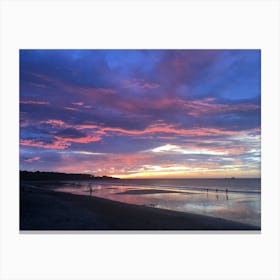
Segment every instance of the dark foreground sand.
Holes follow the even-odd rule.
[[[259,230],[259,228],[252,226],[226,220],[199,215],[165,210],[142,206],[132,205],[95,197],[77,195],[34,188],[25,186],[21,187],[20,198],[20,230]]]

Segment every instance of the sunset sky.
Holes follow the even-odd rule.
[[[261,109],[260,76],[260,63],[261,55],[259,50],[20,50],[20,170],[65,172],[115,176],[123,178],[161,178],[256,177],[260,177],[260,113]]]

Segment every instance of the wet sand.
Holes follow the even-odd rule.
[[[143,190],[130,190],[122,192],[116,193],[119,194],[150,194],[167,193],[182,193],[177,191],[161,190],[155,190],[149,189],[145,189]]]
[[[133,205],[91,196],[76,195],[48,190],[22,186],[20,193],[20,230],[259,230],[258,227],[248,225],[227,220],[189,213],[185,213],[149,207],[145,206]]]

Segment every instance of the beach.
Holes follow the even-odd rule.
[[[38,188],[26,185],[20,186],[20,230],[90,230],[94,231],[99,230],[157,230],[251,230],[260,230],[258,226],[253,226],[228,220],[190,213],[185,213],[156,208],[140,205],[134,205],[93,196],[77,195],[45,189]]]

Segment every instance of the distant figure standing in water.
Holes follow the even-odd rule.
[[[92,195],[92,191],[93,191],[91,186],[89,190],[90,192],[90,197]]]
[[[226,193],[226,198],[228,201],[228,191],[227,187],[225,191]]]

